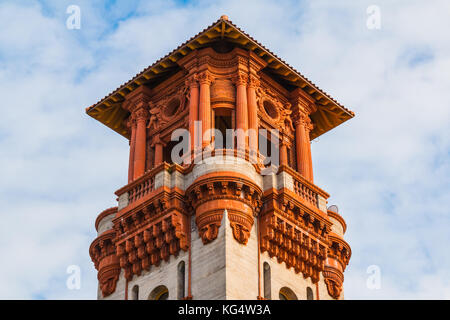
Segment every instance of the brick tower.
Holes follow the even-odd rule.
[[[302,75],[228,20],[225,15],[219,20],[132,78],[86,111],[90,115],[130,141],[128,183],[116,192],[119,205],[101,212],[94,223],[99,235],[91,244],[89,252],[98,272],[98,299],[343,299],[343,274],[351,255],[351,249],[343,239],[346,223],[336,210],[327,210],[327,193],[314,184],[310,141],[355,116]]]

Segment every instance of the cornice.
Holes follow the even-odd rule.
[[[327,210],[327,215],[335,219],[340,223],[343,228],[343,233],[345,233],[347,228],[347,225],[343,217],[336,212],[329,210]]]
[[[106,217],[113,214],[116,214],[117,212],[118,207],[116,206],[117,207],[113,207],[106,209],[100,213],[97,217],[95,221],[95,228],[98,232],[98,226],[101,221],[102,220]]]

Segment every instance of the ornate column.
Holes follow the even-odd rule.
[[[195,121],[198,121],[199,97],[199,87],[196,76],[193,75],[186,80],[186,86],[188,86],[190,90],[189,93],[189,124],[190,144],[190,148],[191,152],[194,151],[195,146],[197,137],[194,136],[194,125]]]
[[[198,80],[200,84],[199,110],[199,119],[202,123],[201,122],[202,128],[202,137],[203,135],[202,143],[202,147],[209,145],[211,140],[211,133],[206,133],[211,127],[211,114],[210,91],[210,85],[213,80],[212,75],[207,71],[198,74]]]
[[[163,163],[163,148],[165,145],[160,138],[160,136],[159,134],[154,137],[154,138],[151,146],[155,148],[155,154],[154,163],[154,167],[156,167],[162,163]]]
[[[283,140],[281,140],[280,143],[280,165],[288,166],[288,161],[287,146],[285,141]]]
[[[300,174],[313,183],[312,164],[312,160],[311,155],[310,144],[309,131],[313,129],[312,123],[307,114],[302,111],[299,116],[295,121],[296,141],[297,168]]]
[[[313,167],[312,160],[311,147],[310,132],[313,128],[314,127],[309,117],[308,116],[306,123],[305,129],[306,143],[307,144],[306,148],[306,152],[308,167],[308,175],[310,182],[314,183],[313,174]]]
[[[249,148],[251,156],[256,156],[258,149],[258,132],[259,124],[258,126],[257,106],[256,89],[259,85],[259,80],[254,76],[250,76],[247,90],[248,106],[248,118],[249,140]]]
[[[141,107],[136,110],[134,114],[136,119],[136,129],[134,163],[134,174],[133,172],[134,179],[136,179],[145,173],[145,168],[146,143],[146,122],[148,118],[148,111],[143,108],[145,107]]]
[[[236,86],[236,129],[241,131],[237,131],[237,149],[245,151],[246,146],[248,123],[247,116],[248,118],[247,97],[247,86],[248,76],[242,72],[238,72],[238,74],[233,79]]]
[[[136,122],[133,116],[134,115],[130,115],[126,123],[126,125],[131,134],[130,141],[129,163],[128,176],[128,183],[129,183],[133,180],[134,162],[134,158],[136,134]]]

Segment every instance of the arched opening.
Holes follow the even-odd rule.
[[[307,295],[307,300],[314,300],[314,296],[312,288],[308,287],[307,287],[306,291]]]
[[[215,137],[215,144],[216,148],[229,149],[233,149],[234,146],[232,134],[227,137],[227,130],[233,129],[234,126],[233,121],[233,110],[228,108],[214,108],[214,128],[220,132],[222,136],[222,141],[218,141],[217,137]]]
[[[172,157],[172,150],[176,144],[177,145],[180,142],[178,141],[169,141],[163,148],[163,161],[169,164],[173,164],[174,163]],[[183,156],[181,155],[183,154],[178,154],[179,157]]]
[[[280,138],[276,130],[260,127],[258,134],[258,148],[259,152],[262,157],[264,166],[267,167],[273,166],[277,167],[279,164],[279,151],[280,143],[279,145]]]
[[[139,287],[140,286],[137,285],[133,286],[132,290],[131,299],[134,300],[139,300]]]
[[[291,289],[287,287],[284,287],[280,289],[279,295],[279,299],[282,300],[298,300],[297,296],[295,294]]]
[[[185,263],[186,262],[182,261],[178,264],[178,275],[177,279],[178,283],[177,290],[177,298],[180,300],[184,298],[185,296]]]
[[[148,300],[168,300],[169,294],[169,292],[166,286],[162,285],[161,285],[153,289],[148,298]]]
[[[263,274],[264,294],[264,299],[266,299],[270,300],[271,298],[271,270],[269,264],[266,262],[264,262],[263,267]]]

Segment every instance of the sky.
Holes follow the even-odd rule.
[[[336,204],[348,227],[345,238],[352,248],[352,257],[345,273],[345,299],[450,299],[450,183],[450,80],[449,1],[364,1],[241,1],[96,1],[54,0],[44,1],[0,0],[0,90],[2,115],[0,119],[0,241],[0,299],[95,299],[97,288],[96,272],[88,254],[89,245],[96,236],[94,224],[96,216],[105,209],[116,205],[114,191],[127,183],[128,141],[85,114],[85,109],[225,14],[234,23],[295,68],[356,114],[354,118],[313,141],[312,148],[315,183],[330,194],[329,204]],[[65,12],[70,5],[77,5],[81,11],[80,29],[68,29],[66,23],[70,15]],[[68,288],[68,267],[75,265],[81,271],[79,288]],[[379,29],[366,21],[373,19],[373,4],[379,14]]]

